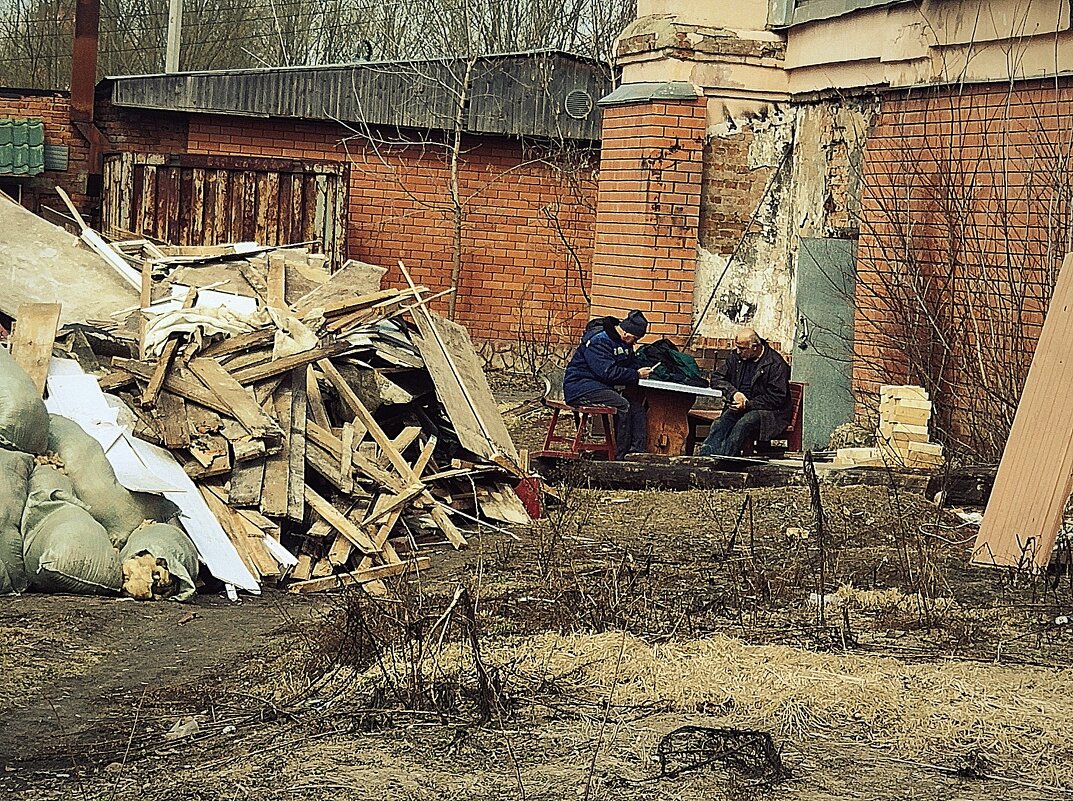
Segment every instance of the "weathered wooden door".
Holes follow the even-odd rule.
[[[344,259],[346,199],[346,178],[344,165],[198,155],[122,154],[106,158],[102,204],[103,229],[112,236],[149,237],[179,245],[210,245],[253,240],[262,245],[280,245],[317,240],[317,248],[329,257],[331,267],[338,267]]]
[[[827,238],[801,238],[799,246],[797,268],[797,325],[792,360],[792,380],[806,382],[802,419],[804,449],[826,450],[832,432],[837,426],[854,420],[854,402],[851,383],[852,371],[856,243],[850,240]]]

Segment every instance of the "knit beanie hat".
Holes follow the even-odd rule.
[[[631,310],[620,324],[622,330],[639,338],[645,336],[649,322],[639,310]]]

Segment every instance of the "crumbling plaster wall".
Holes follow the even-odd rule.
[[[787,350],[794,337],[796,321],[796,257],[799,237],[856,237],[858,225],[860,158],[874,106],[871,101],[836,100],[804,104],[772,106],[750,117],[735,118],[726,115],[726,106],[713,100],[708,106],[716,118],[710,122],[705,152],[698,254],[694,298],[694,323],[700,337],[727,341],[742,324],[752,326]]]

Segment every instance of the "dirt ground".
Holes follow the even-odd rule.
[[[357,592],[297,597],[272,588],[234,604],[212,593],[184,605],[30,594],[0,599],[0,798],[9,799],[520,799],[943,799],[1050,799],[1073,795],[1072,747],[1063,728],[1072,712],[1073,588],[1067,575],[1027,577],[967,566],[974,526],[918,497],[882,487],[824,487],[825,530],[821,537],[806,487],[744,491],[628,492],[564,489],[562,502],[531,527],[479,533],[466,551],[436,554],[432,569],[394,584],[395,601],[375,603]],[[523,404],[530,386],[501,388],[510,423],[522,442],[540,436],[540,417]]]

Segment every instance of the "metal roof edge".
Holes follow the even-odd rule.
[[[621,85],[608,95],[597,101],[597,106],[608,106],[657,101],[692,100],[701,97],[701,93],[692,83],[684,81],[674,81],[672,82],[646,82]]]

